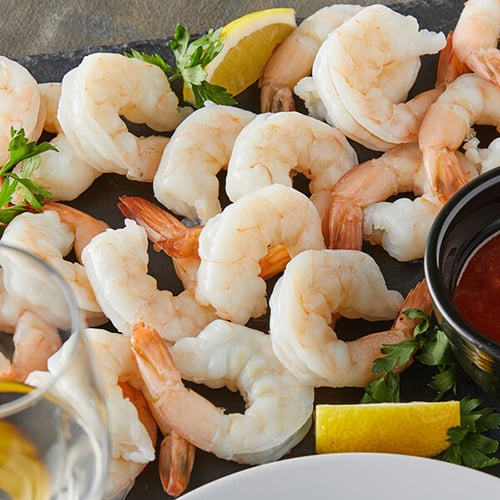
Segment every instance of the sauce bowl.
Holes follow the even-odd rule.
[[[424,258],[424,272],[432,299],[434,313],[440,326],[449,339],[456,358],[467,374],[485,391],[500,400],[500,344],[478,331],[462,317],[452,301],[461,274],[469,258],[484,241],[500,231],[500,167],[491,170],[477,177],[462,188],[445,204],[434,221],[429,233]],[[491,315],[500,315],[499,310],[489,311]],[[500,307],[500,296],[498,302]]]

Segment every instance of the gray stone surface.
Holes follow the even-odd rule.
[[[180,23],[187,27],[191,33],[203,33],[210,28],[216,28],[241,15],[260,9],[285,6],[295,8],[297,17],[302,18],[308,16],[322,6],[331,4],[326,0],[119,0],[0,0],[0,54],[12,58],[70,50],[76,50],[99,45],[106,45],[132,41],[164,38],[173,33],[176,24]],[[367,5],[375,2],[358,0],[354,3]]]

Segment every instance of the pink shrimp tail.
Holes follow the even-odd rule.
[[[469,64],[477,74],[498,87],[500,87],[500,52],[495,47],[481,50],[469,57]]]
[[[471,72],[468,66],[458,58],[453,47],[453,33],[452,31],[447,34],[446,45],[441,51],[439,57],[437,69],[436,87],[444,87],[455,80],[459,76]]]
[[[425,279],[423,279],[408,293],[401,309],[400,313],[393,323],[393,329],[394,329],[404,332],[407,338],[412,338],[413,336],[414,328],[422,321],[420,318],[410,319],[404,312],[410,309],[418,309],[424,313],[430,315],[432,312],[432,300]]]
[[[333,197],[330,211],[327,237],[328,247],[334,249],[342,249],[361,250],[363,242],[363,212],[362,208],[343,197]]]
[[[184,492],[189,482],[195,456],[195,446],[170,427],[166,418],[159,414],[155,403],[160,400],[171,384],[182,384],[181,376],[176,367],[166,343],[152,326],[143,323],[139,323],[134,326],[131,338],[131,345],[140,373],[145,384],[145,393],[156,420],[164,436],[160,451],[159,469],[160,479],[165,492],[173,496],[177,496]]]
[[[455,153],[445,148],[441,148],[440,150],[432,149],[423,152],[424,164],[428,174],[433,193],[438,200],[443,204],[447,202],[452,196],[470,180],[464,171]]]
[[[181,436],[173,429],[170,434],[166,435],[161,443],[159,461],[159,473],[162,486],[165,492],[174,497],[181,495],[188,486],[194,462],[196,447]]]
[[[198,226],[189,228],[168,212],[155,204],[144,198],[132,196],[121,196],[118,207],[124,216],[134,220],[145,229],[149,239],[153,242],[155,246],[174,258],[179,257],[196,256],[198,253],[198,238],[203,226]]]

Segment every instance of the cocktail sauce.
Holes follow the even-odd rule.
[[[463,318],[475,328],[486,336],[500,343],[500,233],[497,233],[477,248],[466,264],[455,290],[454,303]]]

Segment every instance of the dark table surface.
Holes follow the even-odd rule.
[[[92,48],[120,44],[129,44],[132,48],[137,45],[129,42],[146,41],[144,48],[155,48],[158,41],[172,34],[177,23],[183,24],[193,33],[203,33],[210,28],[216,28],[243,14],[260,9],[281,6],[294,7],[298,18],[304,18],[329,2],[322,0],[240,0],[236,1],[178,0],[108,1],[0,0],[0,54],[25,61],[29,68],[40,81],[59,80],[64,73],[77,63],[84,53]],[[462,0],[443,1],[437,0],[414,0],[398,2],[386,2],[401,12],[414,14],[420,21],[421,27],[446,32],[453,28],[463,4]],[[111,226],[117,227],[123,223],[117,210],[104,213],[106,205],[101,203],[104,192],[107,199],[112,196],[119,197],[123,192],[152,197],[143,183],[132,183],[116,176],[103,177],[74,205],[92,209],[95,214],[104,216]],[[421,264],[400,264],[388,258],[379,248],[369,248],[382,266],[389,284],[405,292],[422,276]],[[241,470],[246,466],[220,460],[209,454],[198,451],[190,489],[222,476]],[[166,498],[159,483],[155,464],[150,464],[138,480],[128,499]],[[357,390],[332,390],[319,388],[317,392],[317,402],[357,402],[361,393]],[[300,456],[314,453],[314,437],[311,431],[304,441],[287,456]],[[460,393],[483,398],[493,404],[466,376],[461,379]],[[420,372],[410,369],[408,379],[414,382],[414,397],[424,390]],[[257,95],[256,91],[246,97],[249,109],[257,105]],[[218,393],[212,396],[222,399],[217,404],[225,406],[230,395]],[[500,466],[486,470],[500,477]],[[159,280],[159,287],[167,286],[165,280]],[[152,263],[153,267],[164,265],[158,261]],[[373,3],[359,1],[355,3],[367,5]]]

